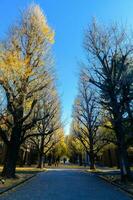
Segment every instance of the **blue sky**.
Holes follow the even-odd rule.
[[[19,15],[19,10],[27,7],[32,2],[39,4],[43,10],[47,17],[48,23],[52,26],[55,31],[56,35],[55,39],[54,52],[55,61],[58,80],[58,87],[62,102],[62,106],[63,118],[66,123],[65,132],[68,133],[69,128],[71,120],[72,105],[77,92],[78,82],[78,75],[79,69],[78,62],[85,60],[85,54],[82,45],[84,31],[90,21],[93,17],[97,17],[98,21],[106,24],[115,21],[126,24],[132,27],[133,25],[133,0],[38,0],[34,1],[28,0],[5,0],[0,2],[0,38],[4,37],[5,33],[7,32],[8,28],[16,19]]]

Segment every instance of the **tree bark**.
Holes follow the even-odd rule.
[[[133,180],[132,174],[130,168],[129,160],[128,159],[128,155],[127,148],[125,144],[125,134],[121,123],[117,124],[117,126],[116,128],[115,126],[117,135],[118,147],[119,161],[120,167],[121,177],[121,181],[124,182]]]
[[[128,155],[127,150],[124,144],[122,144],[118,146],[119,158],[120,167],[121,175],[121,181],[124,182],[131,181],[133,180],[132,175],[130,168],[129,162],[128,159]]]
[[[38,168],[42,169],[44,167],[44,163],[42,162],[44,162],[44,158],[42,152],[41,153],[40,151],[39,156]]]
[[[90,152],[90,169],[93,169],[91,170],[95,169],[95,162],[94,153],[92,152]]]
[[[82,154],[79,154],[79,165],[82,166],[83,164],[82,158]]]
[[[16,176],[15,174],[16,170],[16,166],[19,153],[20,147],[20,143],[21,131],[20,127],[16,126],[12,129],[12,135],[10,140],[10,144],[7,147],[7,149],[5,157],[4,165],[2,173],[2,176],[8,178],[15,178]]]
[[[39,157],[38,168],[41,168],[41,170],[44,166],[44,135],[42,135],[41,140],[41,144],[40,148]]]
[[[93,139],[92,135],[93,135],[90,130],[89,136],[90,148],[89,157],[90,155],[90,169],[93,169],[91,170],[95,169],[95,157],[94,152]]]

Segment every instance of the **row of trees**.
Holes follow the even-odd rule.
[[[54,41],[54,31],[48,26],[46,18],[38,5],[32,5],[21,14],[20,18],[10,29],[6,39],[0,42],[0,89],[2,94],[0,105],[1,109],[0,116],[0,135],[6,146],[6,151],[2,175],[9,178],[15,177],[15,172],[19,151],[22,144],[26,143],[34,143],[39,151],[39,166],[42,167],[43,163],[43,155],[49,151],[63,138],[63,132],[60,115],[60,103],[55,84],[55,75],[53,71],[53,60],[51,54],[51,48]]]
[[[108,143],[115,143],[118,149],[119,161],[122,180],[131,180],[132,176],[129,163],[127,150],[130,145],[132,145],[133,135],[133,43],[132,38],[128,32],[117,24],[106,27],[100,26],[95,20],[86,31],[84,41],[84,47],[87,53],[87,58],[88,62],[87,66],[83,67],[80,74],[79,89],[78,94],[75,100],[74,105],[73,114],[72,131],[76,138],[78,138],[86,150],[90,158],[91,168],[94,168],[95,157],[100,150]]]
[[[99,106],[98,108],[97,98],[96,96],[90,87],[89,83],[85,80],[83,74],[81,74],[80,80],[79,93],[75,101],[73,109],[73,118],[74,118],[72,126],[72,131],[78,140],[81,142],[90,158],[90,168],[93,169],[95,168],[95,160],[97,156],[100,151],[107,143],[107,141],[103,138],[103,134],[99,129],[102,122],[100,111]]]
[[[22,144],[30,143],[34,145],[39,153],[39,167],[43,167],[43,158],[51,150],[58,152],[58,155],[61,155],[61,149],[65,149],[64,139],[60,113],[60,103],[55,84],[55,75],[53,71],[53,61],[51,53],[51,49],[54,42],[54,31],[48,25],[45,17],[38,5],[31,5],[28,9],[21,13],[20,19],[11,27],[6,39],[0,42],[0,88],[1,92],[0,101],[0,136],[6,146],[6,151],[3,170],[2,174],[8,178],[15,177],[15,171],[19,152]],[[71,141],[67,141],[68,146],[80,155],[80,153],[84,148],[89,155],[92,170],[95,166],[95,159],[103,147],[111,142],[117,145],[119,153],[119,160],[122,180],[130,180],[132,177],[128,160],[127,148],[132,144],[133,136],[133,41],[128,32],[121,28],[117,25],[113,25],[108,27],[101,27],[94,21],[88,28],[85,33],[84,46],[87,53],[87,58],[88,62],[87,67],[82,67],[79,83],[79,91],[74,103],[72,128],[73,136]],[[63,148],[56,148],[62,146]]]

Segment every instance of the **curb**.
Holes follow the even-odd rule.
[[[12,190],[17,187],[28,181],[37,175],[38,174],[35,174],[31,176],[16,184],[10,187],[9,187],[6,189],[0,192],[0,196],[1,195],[11,190]]]
[[[98,177],[104,181],[108,182],[107,183],[112,185],[116,187],[123,192],[124,192],[130,197],[133,199],[133,193],[129,191],[123,187],[118,184],[108,180],[108,179],[101,175],[96,176]]]

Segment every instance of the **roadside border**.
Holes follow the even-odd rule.
[[[125,193],[131,198],[133,199],[133,193],[129,191],[125,188],[122,186],[118,184],[113,182],[114,181],[110,181],[105,177],[101,175],[100,176],[97,172],[97,177],[101,179],[109,184],[113,185],[114,186],[120,190],[121,191]]]
[[[9,187],[0,192],[0,196],[5,193],[12,190],[25,183],[26,182],[27,182],[31,179],[35,177],[37,174],[34,174],[29,177],[20,182]]]

